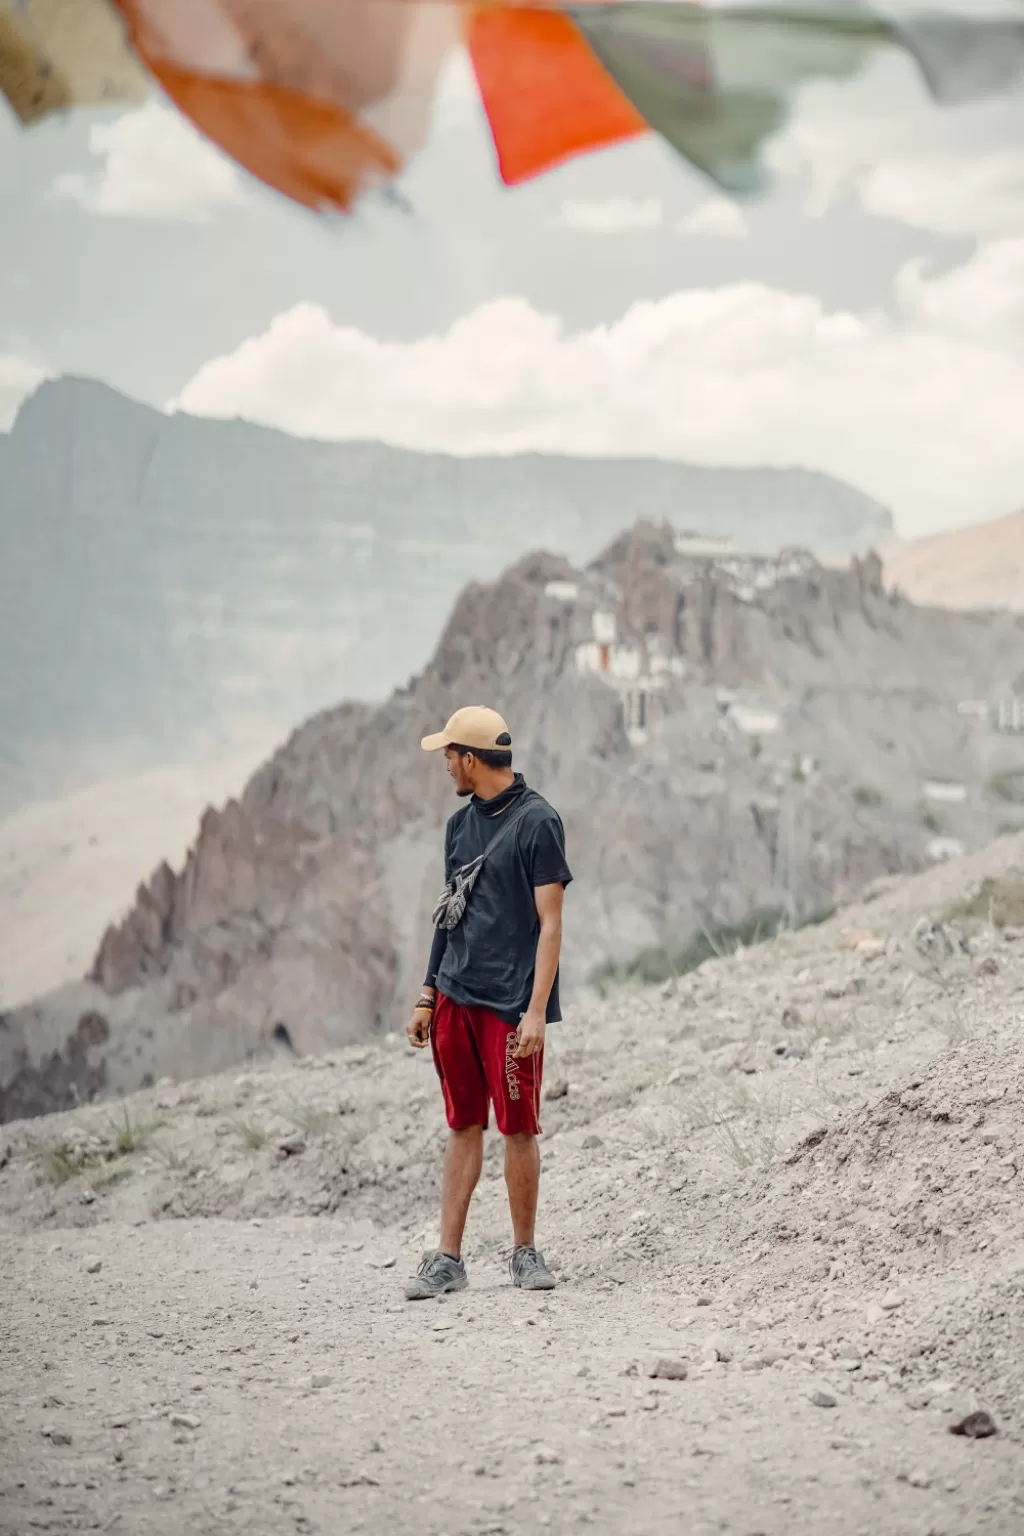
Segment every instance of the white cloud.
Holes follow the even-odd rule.
[[[953,275],[929,283],[918,274],[904,280],[905,313],[898,318],[827,311],[818,299],[748,282],[636,304],[614,324],[576,333],[515,296],[486,303],[441,334],[406,343],[385,342],[333,322],[322,308],[305,303],[276,318],[267,331],[198,370],[176,404],[198,414],[247,417],[305,436],[375,439],[459,453],[558,450],[587,455],[648,453],[700,462],[803,464],[843,476],[892,505],[907,535],[1005,510],[1024,496],[1024,359],[1016,349],[930,325],[929,316]],[[994,301],[985,329],[994,331]],[[972,284],[962,276],[964,304]]]
[[[912,262],[900,273],[897,288],[904,313],[937,332],[983,340],[991,345],[1024,354],[1024,236],[984,243],[964,265],[943,275],[928,277],[923,261]]]
[[[690,214],[679,222],[677,229],[680,234],[732,239],[747,237],[749,233],[747,221],[739,205],[725,197],[713,197],[702,203]]]
[[[949,236],[985,237],[1006,233],[1024,232],[1024,148],[1009,148],[984,154],[964,149],[957,152],[915,155],[876,166],[860,181],[861,202],[869,212]]]
[[[654,230],[662,225],[663,213],[661,201],[655,198],[642,201],[623,197],[613,197],[598,202],[566,201],[561,207],[561,222],[564,227],[582,232],[601,235],[613,235]]]
[[[879,55],[861,74],[844,83],[811,83],[799,91],[789,125],[769,144],[766,159],[775,173],[806,179],[808,212],[819,215],[843,197],[854,196],[869,212],[942,235],[977,237],[1024,233],[1024,151],[1021,147],[1024,96],[1019,92],[956,107],[939,106],[929,98],[912,61],[892,50]]]
[[[9,354],[0,354],[0,430],[7,430],[13,422],[21,403],[41,383],[51,375],[50,370],[30,360]]]
[[[100,168],[88,174],[66,173],[55,178],[51,195],[76,202],[92,213],[111,216],[206,221],[219,209],[237,207],[246,199],[242,180],[235,165],[201,136],[179,113],[153,99],[108,123],[93,125],[89,136],[90,150],[103,162]]]

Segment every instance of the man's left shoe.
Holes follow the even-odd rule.
[[[532,1247],[521,1246],[514,1249],[509,1262],[509,1272],[513,1285],[523,1289],[533,1291],[545,1291],[555,1289],[557,1281],[546,1265],[542,1254]]]

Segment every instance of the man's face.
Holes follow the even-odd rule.
[[[472,755],[462,756],[450,747],[446,747],[444,751],[448,772],[453,781],[457,794],[461,797],[467,797],[474,792],[471,777]]]

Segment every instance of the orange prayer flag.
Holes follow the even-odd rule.
[[[467,44],[495,144],[501,177],[506,184],[518,184],[572,157],[649,132],[648,124],[602,67],[572,20],[561,13],[505,8],[475,10],[467,20]]]

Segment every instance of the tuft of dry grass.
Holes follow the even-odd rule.
[[[231,1116],[228,1121],[249,1150],[256,1151],[261,1150],[266,1144],[270,1138],[268,1131],[256,1121],[239,1116]]]
[[[734,1083],[726,1089],[708,1085],[693,1088],[686,1094],[681,1107],[691,1132],[709,1131],[715,1144],[731,1163],[739,1169],[769,1165],[779,1154],[782,1128],[788,1109],[780,1092],[759,1091],[744,1083]]]
[[[944,915],[944,921],[972,919],[988,922],[996,928],[1015,927],[1024,927],[1024,877],[1007,876],[1000,878],[986,878],[971,897],[948,908]]]
[[[123,1109],[123,1123],[111,1122],[111,1133],[113,1144],[119,1154],[126,1156],[145,1147],[155,1132],[165,1126],[167,1122],[159,1118],[132,1120],[127,1103]]]
[[[63,1142],[55,1143],[30,1143],[29,1150],[33,1162],[40,1175],[49,1182],[60,1185],[82,1175],[94,1160],[85,1153]]]
[[[288,1109],[288,1119],[293,1128],[311,1137],[326,1135],[337,1129],[339,1116],[336,1112],[324,1106],[308,1105],[292,1103]]]

